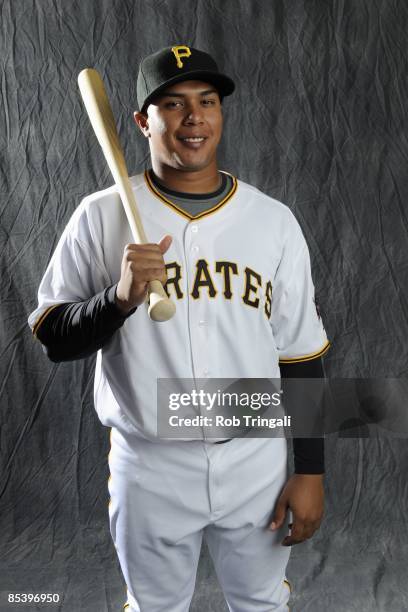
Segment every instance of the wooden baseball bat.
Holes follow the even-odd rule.
[[[87,68],[81,71],[78,77],[79,88],[91,123],[119,192],[131,229],[135,244],[148,243],[137,207],[133,191],[130,182],[122,148],[120,144],[112,109],[107,96],[103,82],[98,72],[94,69]],[[153,321],[165,321],[171,318],[175,312],[175,305],[168,297],[162,285],[157,279],[148,283],[149,315]]]

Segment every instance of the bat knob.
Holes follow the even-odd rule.
[[[174,302],[169,299],[162,286],[158,281],[152,281],[149,285],[149,305],[148,312],[150,319],[156,322],[163,322],[169,320],[175,314],[176,308]]]

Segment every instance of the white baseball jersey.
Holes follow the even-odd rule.
[[[157,242],[166,234],[172,234],[173,242],[164,256],[168,274],[167,291],[176,304],[176,316],[164,323],[154,323],[148,317],[146,305],[140,306],[97,354],[94,394],[96,410],[102,423],[121,431],[154,440],[157,434],[156,399],[156,378],[280,378],[279,362],[303,361],[315,358],[325,352],[329,345],[322,322],[316,310],[308,249],[300,227],[289,208],[236,178],[228,195],[214,208],[193,218],[183,212],[157,191],[147,173],[133,177],[131,181],[146,233],[151,242]],[[38,306],[28,318],[33,333],[51,308],[60,303],[85,300],[119,280],[124,246],[134,241],[115,186],[86,197],[76,210],[62,235],[39,288]]]

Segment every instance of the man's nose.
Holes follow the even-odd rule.
[[[199,103],[189,103],[186,107],[186,115],[184,121],[188,124],[198,124],[203,122],[203,109]]]

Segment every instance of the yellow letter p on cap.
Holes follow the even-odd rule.
[[[176,46],[171,49],[177,61],[177,65],[179,69],[183,67],[183,63],[180,58],[186,57],[190,57],[191,55],[191,51],[189,47],[185,46]]]

